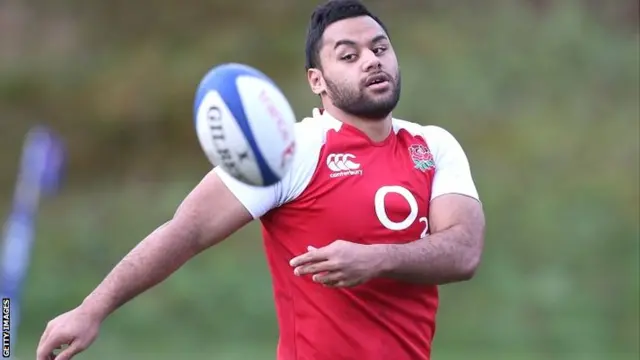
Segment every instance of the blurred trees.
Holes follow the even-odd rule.
[[[204,1],[184,3],[169,1],[44,1],[29,3],[13,0],[0,3],[0,108],[2,112],[0,140],[10,150],[0,156],[1,164],[14,165],[18,139],[30,122],[48,122],[65,134],[71,148],[73,178],[84,173],[95,174],[96,168],[131,172],[142,167],[165,168],[167,156],[190,158],[199,151],[189,122],[193,92],[200,78],[211,66],[223,61],[244,61],[262,69],[277,80],[292,98],[300,116],[307,114],[310,97],[298,95],[305,86],[302,65],[305,25],[315,2],[294,2],[283,0],[253,3]],[[391,2],[375,1],[370,2],[388,21],[392,31],[409,31],[409,37],[402,33],[398,41],[401,52],[408,52],[402,59],[408,61],[415,50],[433,48],[433,43],[453,37],[462,38],[440,50],[449,51],[468,41],[504,42],[491,54],[499,65],[500,51],[513,52],[508,42],[512,40],[535,46],[542,54],[551,43],[539,38],[540,43],[531,43],[530,34],[516,32],[507,40],[497,27],[505,22],[497,18],[500,13],[518,12],[516,16],[531,17],[527,12],[537,8],[545,19],[528,21],[533,32],[549,32],[539,26],[548,26],[550,19],[557,16],[553,9],[566,8],[565,16],[574,18],[574,27],[570,29],[561,19],[555,20],[558,41],[562,41],[563,31],[578,31],[586,23],[614,36],[637,38],[637,1],[568,1],[560,3],[541,0],[523,0],[524,7],[513,6],[514,2],[494,0],[478,4],[469,0],[453,3],[441,0],[419,1],[404,0]],[[471,29],[489,26],[495,23],[491,39],[472,39]],[[422,32],[435,26],[428,23],[439,23],[449,27],[437,40]],[[594,46],[598,39],[576,38],[577,46]],[[11,172],[2,172],[0,184],[7,186]],[[632,29],[619,25],[628,19],[635,21]],[[119,153],[124,152],[132,163],[124,163]],[[519,72],[518,77],[536,76],[531,72]],[[570,55],[561,60],[569,67]],[[419,54],[438,58],[439,54]],[[404,17],[413,19],[409,21],[396,21]],[[469,94],[477,99],[483,95]]]

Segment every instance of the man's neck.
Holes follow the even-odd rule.
[[[330,107],[323,110],[326,111],[339,121],[350,125],[358,129],[364,133],[374,142],[381,142],[389,136],[392,126],[392,115],[390,114],[381,119],[364,119],[345,112],[335,107]]]

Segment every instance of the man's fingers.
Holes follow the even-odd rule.
[[[338,270],[339,268],[336,264],[330,261],[315,262],[317,263],[306,264],[295,268],[294,273],[295,275],[300,276],[310,274],[316,274],[321,272],[332,271]]]
[[[77,342],[72,342],[69,346],[58,354],[55,358],[57,360],[69,360],[75,355],[81,351],[81,349]]]
[[[337,288],[341,287],[345,288],[346,287],[352,287],[358,285],[359,283],[355,281],[344,278],[332,281],[331,281],[323,285],[330,287]]]
[[[65,339],[61,337],[54,334],[51,334],[44,339],[40,344],[37,350],[37,360],[46,360],[50,359],[52,352],[60,346],[68,343],[70,339]]]
[[[342,272],[337,271],[335,272],[328,272],[321,274],[317,274],[312,277],[314,282],[322,284],[326,286],[334,286],[341,281],[344,280],[345,276]]]
[[[313,249],[292,259],[290,262],[290,266],[294,267],[294,268],[310,262],[317,262],[327,260],[326,252],[321,249]]]
[[[37,360],[49,360],[51,354],[53,350],[53,348],[50,349],[49,346],[48,342],[45,338],[45,340],[41,341],[37,349],[36,356],[37,354]]]
[[[333,283],[332,287],[350,287],[354,286],[354,283],[351,282],[343,279],[344,280],[340,280],[334,283]]]
[[[52,326],[49,324],[48,324],[45,329],[39,341],[39,348],[41,347],[43,343],[45,343],[48,336],[51,331]]]

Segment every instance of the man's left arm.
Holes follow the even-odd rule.
[[[482,207],[479,201],[466,195],[454,194],[445,194],[432,200],[429,221],[432,234],[426,237],[407,244],[374,245],[375,251],[381,259],[379,272],[381,277],[388,277],[416,283],[441,284],[468,280],[472,278],[480,262],[483,247],[485,222]]]
[[[436,165],[436,170],[432,184],[429,217],[430,235],[416,241],[405,244],[373,245],[375,254],[380,257],[379,274],[383,277],[390,277],[412,282],[435,284],[442,284],[471,279],[480,263],[484,242],[485,219],[481,203],[472,177],[468,160],[461,146],[450,133],[440,127],[428,126],[424,130],[426,139],[431,139],[432,151]]]

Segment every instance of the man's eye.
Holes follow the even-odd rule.
[[[349,54],[344,56],[343,57],[342,55],[341,60],[347,61],[351,61],[355,59],[355,55],[353,54]]]
[[[373,50],[375,54],[380,54],[384,52],[385,50],[386,52],[386,47],[382,46],[377,46],[379,47],[374,48],[374,50]]]

